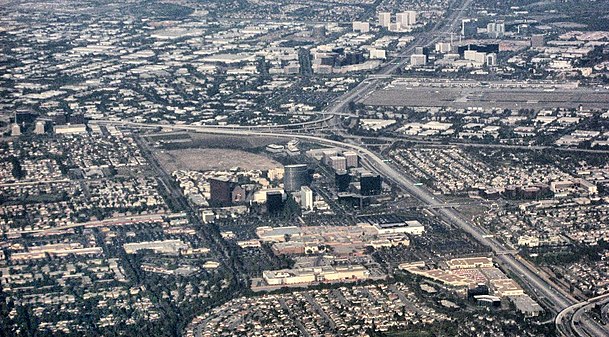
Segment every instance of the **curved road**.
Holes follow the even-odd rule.
[[[587,301],[575,304],[565,309],[558,314],[555,320],[557,330],[559,334],[566,337],[571,336],[609,336],[609,332],[607,329],[607,319],[606,314],[609,307],[609,294],[605,294],[587,300]],[[605,323],[600,323],[595,320],[587,313],[593,309],[597,305],[601,305],[601,319]]]

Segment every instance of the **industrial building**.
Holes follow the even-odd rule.
[[[329,282],[351,281],[364,280],[368,278],[370,274],[368,270],[363,266],[359,265],[350,265],[346,266],[328,266],[309,268],[303,268],[263,271],[263,280],[269,285],[294,285],[296,284],[307,285],[318,282],[320,283]]]
[[[377,234],[394,234],[401,233],[415,235],[419,235],[423,234],[425,230],[423,225],[418,220],[409,220],[397,215],[391,214],[384,214],[380,215],[364,216],[358,218],[358,225],[368,225],[373,227]]]

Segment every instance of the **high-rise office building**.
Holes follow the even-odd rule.
[[[370,30],[370,24],[367,22],[354,21],[352,24],[352,28],[354,32],[368,33]]]
[[[468,50],[464,52],[464,59],[472,61],[483,64],[486,62],[486,56],[487,54],[483,52],[479,52],[474,50]]]
[[[452,51],[452,47],[451,43],[447,42],[440,42],[435,44],[435,51],[439,53],[449,53]]]
[[[544,47],[545,45],[545,38],[543,34],[536,34],[531,37],[531,47],[535,48]]]
[[[19,124],[12,124],[11,129],[11,135],[14,136],[20,136],[21,134],[21,128]]]
[[[369,172],[367,173],[363,173],[360,178],[360,191],[361,195],[365,196],[378,195],[382,193],[382,178],[378,175]]]
[[[410,62],[411,66],[425,66],[427,62],[427,56],[424,54],[412,54],[410,58]]]
[[[330,165],[329,158],[333,156],[337,156],[338,155],[338,151],[336,150],[325,150],[321,153],[323,153],[323,163],[327,165]]]
[[[276,215],[280,214],[283,210],[283,194],[279,191],[272,191],[266,193],[266,201],[267,211],[269,214]]]
[[[347,169],[347,167],[346,158],[341,156],[333,156],[329,158],[329,165],[336,171],[343,171]]]
[[[397,24],[401,27],[409,27],[410,25],[409,21],[409,17],[408,13],[404,13],[397,13],[396,16],[396,20]]]
[[[346,164],[347,168],[354,168],[358,167],[358,156],[356,152],[352,151],[347,151],[343,153],[343,155],[346,160]]]
[[[35,125],[35,128],[34,133],[37,134],[44,134],[45,132],[45,122],[43,121],[37,121]]]
[[[309,184],[309,176],[308,169],[306,164],[298,164],[294,165],[288,165],[284,167],[284,189],[288,192],[292,192],[299,191],[301,187]]]
[[[349,190],[349,186],[351,182],[351,177],[348,173],[347,171],[337,171],[335,174],[335,180],[336,188],[338,192],[346,192]]]
[[[301,207],[304,209],[308,210],[312,210],[313,208],[314,201],[313,197],[313,193],[311,189],[307,186],[302,186],[301,189]]]
[[[236,185],[232,187],[231,194],[232,203],[235,204],[242,203],[246,201],[247,193],[245,189],[242,186]]]
[[[503,36],[505,33],[505,23],[503,22],[492,22],[487,24],[487,34],[491,37],[497,38]]]
[[[391,13],[387,12],[380,12],[378,15],[379,21],[379,25],[383,27],[389,28],[390,27],[391,19]]]
[[[490,54],[486,54],[486,65],[489,66],[496,66],[497,64],[497,55],[494,53],[488,53]]]
[[[408,16],[408,21],[410,26],[415,25],[417,21],[417,12],[415,11],[406,11],[406,13]]]
[[[477,23],[478,25],[477,19],[463,19],[461,23],[461,35],[467,38],[473,36],[477,34]]]
[[[210,201],[214,203],[225,204],[230,204],[232,200],[231,190],[231,183],[229,179],[225,177],[218,178],[214,178],[210,179]]]
[[[405,11],[407,12],[397,13],[396,16],[396,21],[400,27],[401,28],[407,28],[412,26],[416,24],[416,20],[417,12],[415,11]]]

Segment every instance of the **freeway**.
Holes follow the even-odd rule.
[[[558,333],[562,336],[608,336],[609,332],[605,324],[600,324],[587,314],[591,309],[598,305],[602,306],[601,312],[606,311],[609,305],[609,294],[604,294],[573,305],[565,309],[558,314],[555,320]],[[601,313],[601,320],[604,319]]]
[[[377,141],[378,143],[373,145],[389,145],[397,141],[402,141],[408,143],[428,145],[435,147],[459,147],[482,148],[505,149],[517,150],[536,151],[548,150],[552,149],[557,151],[586,153],[609,154],[609,150],[601,149],[592,149],[546,145],[519,145],[507,144],[485,143],[446,142],[441,141],[417,139],[410,137],[399,135],[392,137],[385,137],[381,136],[377,137],[371,137],[351,135],[343,135],[343,138],[359,140],[359,143],[370,145],[370,143],[364,143],[360,141],[364,139]]]

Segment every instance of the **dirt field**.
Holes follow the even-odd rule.
[[[160,163],[168,172],[172,172],[176,170],[195,170],[200,171],[220,169],[228,169],[237,166],[247,170],[254,169],[265,170],[276,167],[281,166],[279,163],[265,156],[238,150],[229,149],[207,148],[189,148],[191,149],[167,150],[159,150],[155,153]]]

